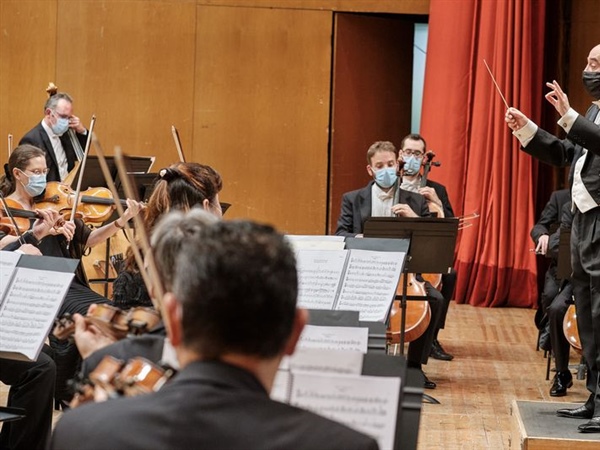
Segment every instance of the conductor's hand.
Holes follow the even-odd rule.
[[[552,83],[546,83],[546,86],[552,90],[546,94],[545,97],[549,103],[553,105],[558,113],[562,116],[564,116],[570,108],[569,100],[567,95],[565,94],[555,79]]]
[[[538,239],[538,243],[535,249],[535,253],[537,254],[546,255],[548,248],[549,235],[543,235]]]
[[[409,205],[405,204],[397,204],[392,206],[392,213],[397,216],[400,217],[419,217],[412,209]]]
[[[526,125],[529,120],[527,116],[525,116],[522,112],[515,108],[511,107],[506,111],[505,120],[509,127],[513,131],[518,131]]]

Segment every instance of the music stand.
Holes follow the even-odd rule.
[[[407,294],[408,273],[449,273],[453,264],[458,228],[458,218],[452,218],[445,219],[431,218],[377,217],[366,220],[363,233],[365,237],[390,238],[409,239],[410,243],[407,255],[407,262],[404,267],[404,280],[403,293],[400,297],[402,311],[400,337],[400,353],[404,355],[404,344],[406,321],[406,300],[422,300],[422,297],[413,298]]]
[[[19,420],[26,417],[26,413],[25,409],[21,408],[13,407],[0,407],[0,423],[5,422],[9,422]]]

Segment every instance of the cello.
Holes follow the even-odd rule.
[[[580,339],[578,330],[576,309],[575,304],[571,304],[568,308],[566,313],[563,319],[563,332],[567,340],[571,346],[577,353],[582,354],[582,347]]]
[[[431,312],[429,304],[426,299],[427,295],[424,283],[417,280],[415,274],[409,273],[406,280],[407,290],[406,295],[412,297],[423,297],[425,300],[411,300],[406,302],[406,314],[404,332],[404,339],[402,339],[402,306],[400,300],[393,300],[389,326],[386,335],[388,346],[392,346],[392,353],[396,354],[397,346],[403,342],[411,342],[419,338],[426,330],[429,325],[431,318]],[[402,296],[404,292],[404,274],[402,274],[399,281],[396,296]]]

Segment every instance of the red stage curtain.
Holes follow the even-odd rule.
[[[421,132],[443,165],[432,172],[432,178],[446,185],[456,213],[467,214],[477,211],[481,215],[472,227],[460,231],[455,264],[458,276],[455,298],[457,302],[481,306],[510,306],[531,307],[537,304],[536,262],[529,233],[535,221],[535,193],[536,165],[529,156],[519,150],[519,145],[504,122],[505,107],[482,61],[486,60],[509,104],[516,106],[539,124],[543,96],[544,14],[546,1],[518,0],[431,0],[428,43]]]

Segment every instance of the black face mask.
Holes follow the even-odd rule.
[[[586,89],[591,96],[596,100],[600,100],[600,72],[589,72],[583,71],[583,83]]]

